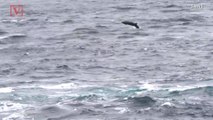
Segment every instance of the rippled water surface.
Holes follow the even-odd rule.
[[[0,0],[0,119],[5,120],[212,120],[213,116],[213,30],[213,1],[209,0],[115,0],[19,0],[19,3],[24,5],[24,17],[11,17],[9,9],[10,5],[18,2],[14,0]],[[137,22],[140,27],[140,29],[125,25],[120,22],[129,21]]]

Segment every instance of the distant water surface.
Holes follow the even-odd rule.
[[[5,120],[212,120],[213,116],[213,22],[213,1],[209,0],[178,0],[174,1],[168,0],[52,0],[20,0],[20,4],[24,5],[24,17],[13,17],[9,16],[9,5],[18,2],[14,0],[1,0],[0,5],[0,11],[1,15],[0,20],[0,119]],[[131,26],[124,25],[120,22],[128,20],[139,23],[140,29],[136,29]]]

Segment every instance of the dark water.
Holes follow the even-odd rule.
[[[213,1],[208,0],[121,0],[19,0],[20,3],[24,5],[24,17],[13,17],[9,16],[9,5],[18,1],[1,0],[0,5],[0,119],[5,120],[212,120],[213,116],[213,29]],[[127,20],[137,22],[141,29],[136,29],[133,27],[124,25],[120,22]]]

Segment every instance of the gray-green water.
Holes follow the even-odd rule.
[[[211,0],[179,0],[175,1],[167,0],[45,0],[19,0],[19,3],[24,5],[24,17],[13,17],[9,16],[9,5],[18,2],[14,0],[0,0],[0,119],[5,120],[212,120],[213,116],[213,65],[212,61],[213,49],[213,9]],[[136,22],[140,25],[140,29],[124,25],[121,22],[126,20]]]

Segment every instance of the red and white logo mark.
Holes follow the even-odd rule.
[[[10,16],[23,16],[24,14],[24,12],[23,5],[10,5]]]

